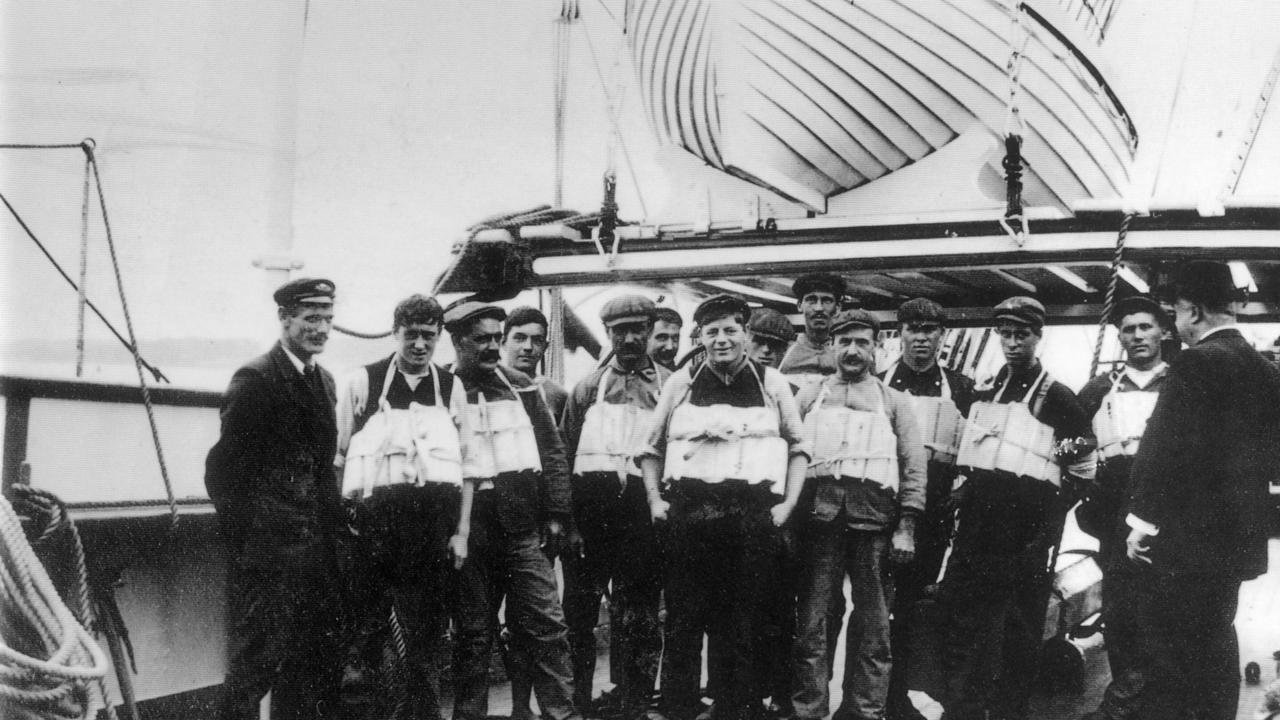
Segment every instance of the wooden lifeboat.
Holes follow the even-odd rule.
[[[1126,186],[1137,145],[1137,132],[1118,98],[1079,46],[1091,47],[1099,36],[1096,15],[1066,12],[1053,0],[1023,3],[1016,19],[1010,3],[993,0],[635,0],[628,17],[629,42],[649,118],[661,141],[684,149],[719,170],[741,178],[819,212],[826,212],[827,200],[919,162],[976,127],[1000,138],[1011,130],[1009,61],[1014,48],[1023,48],[1020,81],[1014,100],[1023,120],[1024,195],[1031,204],[1069,208],[1080,199],[1118,197]],[[999,152],[973,161],[1002,177]],[[939,175],[985,168],[936,168]]]

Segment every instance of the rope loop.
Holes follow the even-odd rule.
[[[1105,299],[1092,358],[1089,377],[1096,375],[1100,362],[1103,342],[1108,324],[1116,303],[1116,294],[1119,277],[1119,271],[1122,266],[1126,239],[1134,213],[1127,213],[1122,220],[1117,237],[1115,251],[1113,256]]]

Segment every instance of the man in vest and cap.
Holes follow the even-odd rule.
[[[796,337],[795,331],[789,320],[780,312],[767,308],[757,308],[752,311],[748,326],[748,354],[750,358],[767,367],[778,368]]]
[[[470,552],[460,574],[459,625],[454,666],[456,690],[455,719],[482,720],[488,715],[488,666],[497,629],[494,621],[499,605],[505,597],[507,623],[515,629],[514,640],[529,645],[521,650],[531,661],[534,686],[544,716],[553,720],[579,717],[572,704],[572,676],[566,627],[548,554],[559,545],[571,513],[570,490],[563,442],[541,395],[528,375],[500,365],[504,312],[499,306],[464,298],[447,307],[443,317],[457,356],[454,372],[466,395],[462,465],[465,480],[476,483],[471,522]]]
[[[958,527],[939,597],[944,619],[942,666],[948,689],[943,703],[952,720],[989,717],[1023,720],[1037,673],[1046,611],[1054,574],[1051,563],[1067,512],[1094,477],[1096,466],[1089,420],[1072,390],[1049,376],[1036,356],[1045,320],[1045,307],[1031,297],[1013,297],[995,306],[994,316],[1006,364],[991,382],[977,388],[956,460],[967,479],[957,492]]]
[[[665,713],[675,720],[691,720],[701,710],[698,695],[703,633],[730,650],[725,685],[716,700],[716,720],[738,720],[758,713],[760,692],[754,674],[760,598],[770,581],[768,569],[779,551],[782,525],[788,520],[798,501],[809,454],[790,387],[780,374],[745,357],[746,325],[750,310],[742,300],[721,294],[702,303],[695,313],[707,359],[696,371],[686,367],[674,373],[663,388],[646,445],[639,454],[652,520],[665,524],[667,573],[666,590],[667,612],[661,686]]]
[[[680,342],[680,335],[684,321],[675,309],[665,306],[657,306],[653,332],[650,337],[648,352],[655,362],[669,371],[674,370]]]
[[[1088,716],[1092,720],[1129,720],[1137,710],[1150,668],[1149,650],[1135,612],[1135,601],[1140,592],[1141,574],[1127,559],[1124,542],[1130,530],[1124,521],[1124,506],[1129,492],[1129,475],[1148,420],[1167,379],[1168,366],[1162,359],[1161,346],[1170,322],[1158,302],[1143,296],[1133,296],[1117,302],[1109,318],[1117,330],[1126,361],[1118,369],[1093,377],[1078,394],[1082,406],[1092,422],[1100,459],[1096,483],[1075,513],[1081,528],[1099,539],[1099,565],[1103,571],[1103,604],[1106,610],[1106,648],[1112,677],[1099,708]]]
[[[617,680],[623,720],[634,720],[646,711],[654,690],[662,642],[658,611],[661,590],[660,565],[643,482],[634,458],[646,441],[646,430],[669,372],[647,354],[655,315],[655,303],[639,295],[623,295],[606,302],[600,314],[614,352],[610,361],[578,383],[570,397],[563,420],[565,439],[573,464],[573,499],[575,520],[584,544],[581,556],[565,558],[565,609],[574,656],[575,702],[580,709],[590,708],[596,660],[595,632],[601,599],[610,588],[610,671]]]
[[[963,374],[940,367],[938,353],[947,324],[947,314],[939,304],[924,297],[905,301],[898,309],[897,320],[901,343],[901,357],[880,375],[887,386],[910,396],[922,434],[928,464],[925,508],[915,527],[916,552],[914,561],[896,568],[892,631],[893,663],[888,694],[888,715],[899,720],[920,720],[922,716],[909,700],[907,680],[908,656],[911,644],[909,623],[915,603],[923,598],[926,587],[936,582],[950,535],[951,522],[948,501],[957,473],[955,458],[965,417],[973,400],[973,382]]]
[[[1260,355],[1235,325],[1236,303],[1243,300],[1225,263],[1197,261],[1180,268],[1174,278],[1174,323],[1188,347],[1173,361],[1133,462],[1126,519],[1130,529],[1126,542],[1128,557],[1140,573],[1142,593],[1138,613],[1152,643],[1152,664],[1137,719],[1183,717],[1223,719],[1236,717],[1239,689],[1239,650],[1234,625],[1241,583],[1267,571],[1268,484],[1275,481],[1280,458],[1280,372]]]
[[[396,352],[351,374],[337,400],[338,454],[335,462],[344,497],[358,504],[357,613],[375,621],[374,644],[366,649],[379,656],[390,634],[386,619],[392,607],[404,633],[408,674],[394,692],[403,695],[412,717],[443,720],[439,699],[439,668],[434,659],[454,604],[446,589],[466,559],[474,485],[463,480],[459,429],[465,420],[465,393],[452,374],[431,364],[434,350],[443,330],[443,310],[435,298],[415,294],[397,305],[392,315]]]
[[[912,404],[906,395],[890,388],[873,373],[879,322],[864,309],[838,312],[829,326],[840,372],[800,391],[797,399],[813,454],[807,475],[811,484],[813,510],[800,529],[801,570],[794,706],[797,720],[822,720],[829,711],[828,629],[830,597],[849,575],[853,609],[847,639],[842,703],[833,716],[836,720],[879,720],[884,717],[892,655],[890,649],[890,613],[893,596],[892,563],[906,563],[913,557],[916,519],[925,509],[926,463]]]
[[[288,720],[339,717],[338,693],[343,657],[340,647],[341,606],[335,541],[346,526],[333,469],[336,446],[334,378],[314,360],[323,351],[333,324],[335,287],[329,280],[303,278],[284,284],[273,293],[282,335],[273,349],[236,370],[220,406],[221,436],[207,456],[205,482],[230,553],[228,576],[228,667],[218,716],[223,720],[258,718],[261,698],[271,692],[271,716]]]
[[[548,320],[540,310],[526,305],[513,309],[504,322],[502,350],[503,361],[507,366],[520,372],[533,379],[554,419],[559,422],[564,410],[568,395],[564,388],[550,378],[538,375],[538,369],[544,358],[548,347]]]
[[[790,348],[783,359],[779,368],[783,374],[790,376],[802,387],[824,376],[836,373],[838,368],[830,342],[830,327],[832,318],[841,308],[841,302],[847,290],[842,278],[830,274],[820,273],[801,276],[793,284],[793,293],[797,301],[797,306],[804,318],[804,331]]]

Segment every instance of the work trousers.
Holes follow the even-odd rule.
[[[443,717],[440,704],[439,653],[457,592],[456,575],[448,549],[448,541],[457,528],[461,488],[431,482],[425,486],[399,485],[378,489],[360,507],[358,524],[360,537],[352,564],[360,584],[353,611],[361,616],[363,651],[382,657],[384,647],[396,648],[389,618],[393,607],[404,638],[403,656],[390,664],[399,671],[385,673],[379,701],[387,706],[403,701],[408,717],[437,720]]]
[[[910,704],[907,672],[911,645],[911,620],[916,603],[924,598],[928,587],[936,583],[950,537],[953,520],[948,504],[952,485],[957,474],[954,465],[929,461],[925,511],[918,519],[915,530],[915,555],[913,561],[894,567],[894,597],[892,610],[891,637],[894,660],[892,664],[887,702],[890,712],[907,711]]]
[[[890,649],[890,610],[893,600],[893,580],[889,558],[890,536],[887,530],[856,530],[848,527],[848,518],[843,513],[831,521],[808,520],[800,533],[802,562],[799,589],[799,617],[795,656],[796,675],[793,702],[796,719],[819,720],[829,713],[829,689],[831,677],[827,659],[830,653],[830,610],[833,588],[841,589],[846,574],[850,577],[852,608],[846,638],[846,654],[842,701],[834,718],[881,719],[884,715],[892,659]]]
[[[535,692],[544,717],[554,720],[576,717],[572,701],[572,675],[567,630],[551,564],[541,548],[538,530],[509,531],[498,520],[493,491],[479,491],[475,497],[471,535],[470,557],[459,576],[458,634],[455,649],[455,720],[484,720],[488,714],[488,668],[498,629],[496,619],[499,606],[506,599],[506,623],[513,629],[513,641],[526,645],[521,650],[528,658]]]
[[[1148,591],[1142,571],[1127,560],[1123,544],[1107,537],[1100,544],[1099,565],[1103,568],[1102,599],[1105,622],[1104,636],[1111,678],[1098,709],[1101,720],[1128,720],[1134,717],[1142,702],[1152,663],[1151,646],[1142,624],[1141,610],[1144,596]]]
[[[1138,720],[1166,720],[1170,718],[1193,718],[1197,720],[1230,720],[1236,717],[1240,682],[1238,641],[1234,626],[1241,581],[1233,578],[1207,574],[1165,574],[1142,568],[1136,580],[1142,588],[1137,610],[1141,625],[1151,643],[1150,679],[1143,690],[1134,718]]]
[[[661,565],[643,484],[639,477],[629,477],[624,485],[614,473],[592,473],[575,477],[574,500],[576,525],[584,541],[583,558],[566,558],[564,565],[565,586],[564,609],[569,628],[573,657],[575,704],[582,709],[589,707],[596,664],[595,632],[603,595],[610,594],[610,664],[627,715],[637,714],[649,705],[655,685],[662,647],[662,630],[658,612],[661,592]]]
[[[339,717],[339,685],[341,670],[342,603],[336,580],[337,566],[333,536],[307,523],[273,522],[253,523],[231,560],[228,577],[228,664],[219,716],[220,720],[257,720],[260,700],[270,691],[272,720],[304,720]]]
[[[994,717],[1021,720],[1027,716],[1027,705],[1037,677],[1048,603],[1053,577],[1049,556],[1061,535],[1066,508],[1056,488],[1047,482],[996,472],[974,470],[970,476],[946,573],[938,598],[943,612],[942,667],[948,688],[944,700],[949,719],[963,720],[989,713]]]
[[[770,568],[782,542],[782,531],[771,523],[770,507],[780,499],[766,488],[735,481],[713,484],[685,479],[676,482],[667,495],[671,505],[665,530],[666,588],[667,613],[661,685],[663,710],[672,720],[691,720],[700,710],[699,687],[703,633],[725,650],[724,677],[716,698],[717,720],[737,720],[753,715],[761,697],[755,673],[756,631],[760,623],[760,603],[771,583]]]

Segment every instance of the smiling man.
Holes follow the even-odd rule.
[[[558,424],[561,419],[568,395],[564,388],[549,378],[539,375],[538,370],[545,356],[548,346],[548,320],[542,312],[533,307],[523,306],[513,309],[504,322],[501,352],[504,364],[533,379],[554,419]]]
[[[414,679],[395,689],[404,694],[413,717],[437,720],[443,717],[439,703],[439,671],[435,654],[455,603],[446,591],[467,555],[474,484],[462,481],[460,433],[464,420],[465,393],[452,374],[430,363],[443,330],[443,311],[436,299],[415,294],[397,305],[392,315],[396,352],[351,374],[338,400],[338,456],[335,462],[345,496],[358,505],[358,546],[352,565],[356,576],[355,611],[371,629],[355,640],[371,665],[378,664],[390,629],[385,621],[392,606],[405,632],[406,658]],[[393,692],[383,692],[380,699],[394,696]]]
[[[848,574],[852,590],[853,615],[849,620],[842,702],[833,716],[836,720],[871,720],[885,717],[891,661],[890,616],[893,593],[893,565],[909,563],[914,556],[916,519],[925,509],[925,456],[910,398],[890,388],[872,373],[880,323],[866,310],[850,310],[835,314],[830,327],[839,372],[801,391],[797,397],[813,459],[806,475],[814,491],[813,508],[800,531],[800,555],[806,559],[801,571],[796,659],[795,717],[799,720],[819,720],[829,713],[828,620],[831,598]]]
[[[698,694],[704,633],[727,652],[725,681],[716,698],[717,719],[740,720],[758,715],[760,690],[754,674],[761,601],[773,580],[769,570],[783,542],[781,526],[788,520],[798,501],[809,454],[791,390],[781,374],[746,358],[746,324],[750,310],[740,299],[720,294],[703,302],[694,314],[707,360],[695,370],[687,366],[673,374],[662,390],[646,444],[639,455],[650,514],[666,538],[668,549],[666,587],[667,612],[661,686],[664,713],[673,720],[692,720],[701,709]]]
[[[847,289],[842,278],[828,274],[811,274],[802,276],[793,283],[793,293],[797,300],[797,307],[804,317],[805,330],[787,352],[778,369],[790,377],[801,387],[816,381],[821,376],[833,374],[837,371],[835,356],[830,345],[831,320],[839,309],[841,301]]]
[[[221,436],[207,456],[205,482],[230,553],[228,576],[228,668],[218,715],[223,720],[257,719],[261,698],[271,692],[271,717],[293,720],[339,717],[338,692],[343,655],[338,646],[341,612],[335,542],[344,522],[333,465],[336,449],[334,378],[314,360],[323,351],[333,325],[335,288],[329,280],[303,278],[286,283],[273,293],[281,334],[277,345],[235,372],[221,405]]]

